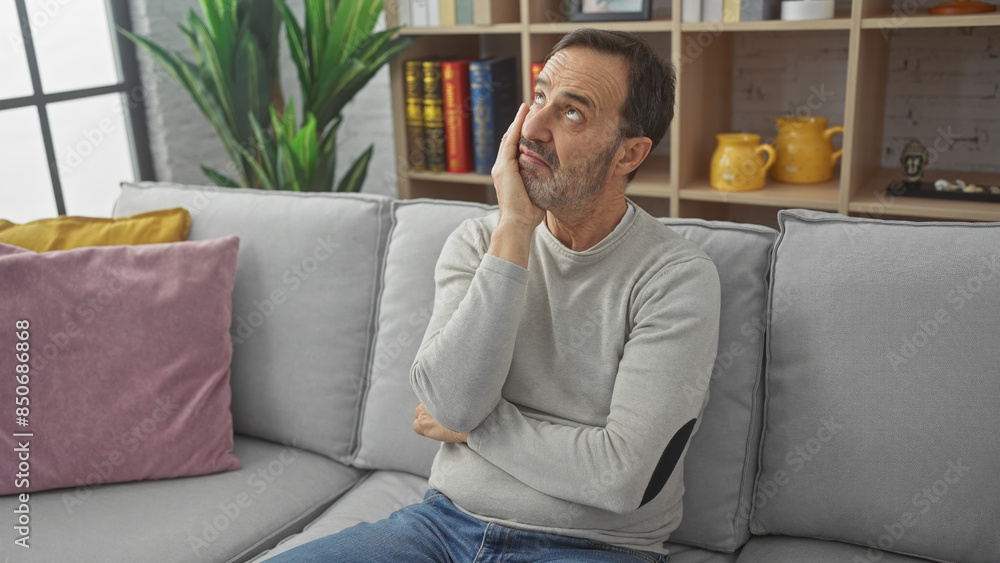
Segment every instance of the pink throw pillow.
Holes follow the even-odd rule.
[[[233,453],[233,431],[230,407],[231,297],[235,279],[238,236],[210,240],[142,245],[92,247],[37,253],[0,243],[0,449],[0,495],[127,481],[197,475],[241,468]]]

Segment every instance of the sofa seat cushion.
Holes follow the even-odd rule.
[[[30,548],[3,548],[9,562],[65,561],[115,563],[155,563],[201,561],[244,561],[292,533],[299,531],[363,476],[364,472],[310,452],[237,434],[234,453],[243,465],[240,471],[196,477],[106,485],[93,488],[62,489],[30,494]],[[18,499],[13,495],[0,497],[0,527],[12,533]]]
[[[428,488],[428,482],[424,477],[402,472],[383,470],[370,473],[352,489],[335,502],[324,514],[308,525],[302,533],[286,538],[273,549],[260,555],[253,563],[258,563],[313,540],[335,533],[362,522],[374,522],[385,518],[403,506],[420,502]],[[671,563],[736,563],[737,555],[703,550],[695,547],[667,544],[671,554]]]
[[[783,307],[772,306],[768,331],[765,418],[751,529],[757,535],[781,535],[836,540],[929,559],[970,562],[1000,561],[1000,482],[997,478],[1000,461],[1000,347],[996,346],[1000,305],[1000,223],[961,223],[882,221],[806,210],[779,211],[780,232],[772,267],[772,304],[784,295]]]
[[[877,548],[868,548],[835,541],[777,536],[754,536],[745,545],[736,563],[872,563],[924,563],[928,560],[883,551]]]
[[[231,371],[233,424],[236,432],[280,443],[288,442],[347,463],[356,441],[360,403],[371,348],[375,303],[380,287],[381,259],[389,227],[389,197],[355,194],[282,192],[155,183],[125,183],[115,209],[115,216],[181,206],[191,213],[190,241],[236,234],[241,238],[236,280],[232,296],[232,327],[233,353]]]

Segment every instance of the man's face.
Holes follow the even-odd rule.
[[[629,77],[623,60],[619,57],[600,53],[582,47],[573,47],[556,52],[548,61],[536,80],[534,98],[522,128],[518,161],[520,173],[530,200],[541,209],[550,209],[578,203],[597,193],[612,175],[612,163],[616,161],[622,139],[619,132],[621,111],[627,92]]]

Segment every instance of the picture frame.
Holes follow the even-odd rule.
[[[569,7],[569,22],[628,21],[642,21],[651,19],[651,0],[567,0]]]

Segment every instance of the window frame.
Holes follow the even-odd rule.
[[[135,44],[118,32],[117,27],[132,31],[132,23],[128,0],[105,0],[106,11],[109,16],[109,29],[120,80],[116,84],[45,94],[42,89],[39,67],[33,41],[25,0],[14,0],[17,11],[23,46],[31,79],[33,94],[27,96],[0,100],[0,111],[26,107],[35,107],[38,115],[52,187],[58,215],[66,215],[66,211],[51,128],[48,115],[47,104],[114,93],[124,94],[124,116],[130,148],[132,167],[140,180],[155,180],[144,101],[145,93],[141,81]]]

